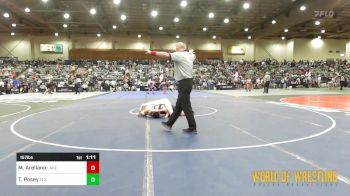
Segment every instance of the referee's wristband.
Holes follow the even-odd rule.
[[[156,56],[157,51],[156,53],[156,51],[152,51],[151,50],[150,55],[155,56]]]

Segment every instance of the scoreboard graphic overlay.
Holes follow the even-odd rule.
[[[100,181],[99,153],[17,153],[16,172],[16,185],[69,185],[92,186],[99,185]]]

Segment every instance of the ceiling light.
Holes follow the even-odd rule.
[[[69,26],[67,24],[63,24],[63,27],[66,28]]]
[[[323,40],[318,38],[314,38],[316,39],[311,40],[311,46],[315,48],[321,48],[324,44]]]
[[[249,28],[245,28],[244,31],[247,32],[249,31]]]
[[[326,32],[323,28],[321,31],[321,33],[325,33]]]
[[[271,22],[272,24],[276,24],[276,20],[272,20]]]
[[[315,21],[315,25],[317,25],[317,26],[321,24],[320,21]]]
[[[283,36],[280,38],[283,40],[285,40],[285,37]]]
[[[97,37],[101,37],[101,34],[99,33],[97,33]]]
[[[151,12],[151,16],[156,17],[158,15],[158,11],[154,10]]]
[[[214,16],[215,16],[213,12],[210,12],[208,15],[209,18],[214,18]]]
[[[138,38],[141,38],[143,36],[140,34],[138,34]]]
[[[28,13],[30,12],[30,8],[27,7],[23,10]]]
[[[54,35],[55,35],[56,37],[60,34],[56,32]]]
[[[204,26],[203,31],[207,31],[207,27],[205,27]]]
[[[179,39],[181,37],[178,35],[176,35],[176,38]]]
[[[188,4],[186,0],[182,0],[184,1],[181,1],[180,6],[182,7],[186,7]]]
[[[49,1],[47,0],[42,0],[43,3],[47,3]]]
[[[127,19],[126,15],[124,14],[122,14],[120,18],[122,19],[120,20],[124,20],[123,21]]]
[[[164,29],[161,25],[159,28],[160,32],[161,31]]]
[[[5,12],[3,15],[3,17],[8,18],[10,17],[9,13]]]
[[[174,20],[175,23],[179,22],[179,18],[177,17],[175,17]]]
[[[97,14],[96,13],[96,9],[95,8],[91,8],[90,10],[90,14],[93,15]]]
[[[16,34],[13,32],[11,32],[11,36],[14,36]]]
[[[16,27],[16,23],[12,23],[12,27]]]
[[[284,32],[288,33],[286,32],[290,31],[288,29],[284,29]]]
[[[243,4],[243,8],[245,9],[249,9],[250,7],[250,3],[246,2]]]
[[[250,36],[248,36],[249,41],[252,37]]]
[[[216,39],[216,36],[214,35],[213,34],[212,39]]]
[[[71,16],[67,13],[63,13],[65,14],[63,15],[65,19],[69,19],[70,17]]]
[[[113,3],[117,5],[119,5],[121,1],[122,0],[113,0]]]
[[[225,18],[224,21],[224,23],[229,23],[230,22],[229,18]]]
[[[113,25],[112,28],[115,29],[118,27],[115,25]]]
[[[305,11],[306,10],[306,6],[305,5],[301,5],[303,6],[300,6],[300,11]]]

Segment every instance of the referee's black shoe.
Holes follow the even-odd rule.
[[[187,129],[183,129],[183,131],[184,133],[197,134],[197,130],[194,128],[185,128]]]
[[[161,125],[168,130],[171,130],[172,126],[171,126],[166,122],[161,122]]]

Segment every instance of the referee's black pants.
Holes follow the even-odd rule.
[[[194,79],[190,78],[188,79],[184,79],[179,81],[178,84],[178,96],[175,108],[167,123],[170,126],[172,126],[181,114],[182,111],[184,111],[189,127],[189,129],[196,129],[196,122],[194,117],[194,113],[191,106],[190,98],[190,94],[192,89],[193,84],[193,80]]]

